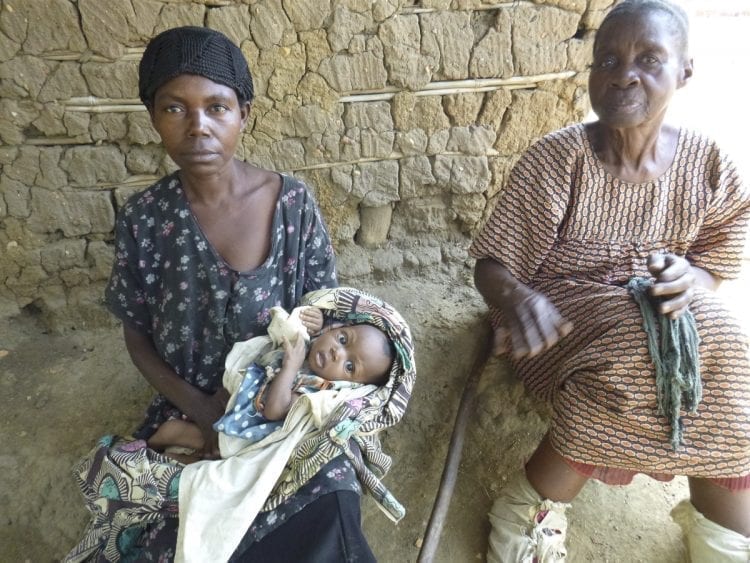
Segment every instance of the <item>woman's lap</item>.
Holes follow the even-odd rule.
[[[83,539],[71,553],[101,554],[105,548],[126,560],[151,561],[169,561],[174,558],[178,531],[177,506],[177,491],[182,465],[148,448],[143,440],[106,436],[76,466],[79,485],[94,517]],[[330,549],[333,557],[352,551],[361,559],[370,553],[359,526],[359,503],[361,489],[352,466],[343,455],[331,460],[293,495],[272,510],[260,513],[248,529],[237,550],[243,552],[249,548],[270,550],[264,538],[272,534],[280,546],[287,542],[299,545],[307,536],[295,538],[296,531],[290,522],[311,520],[321,527],[314,543],[300,549],[317,549],[314,553],[324,553]],[[318,503],[319,499],[327,497],[327,502]]]
[[[366,563],[376,561],[361,530],[360,495],[351,491],[335,491],[319,498],[259,541],[252,544],[241,553],[236,553],[230,561],[234,562],[275,561],[294,561],[300,563],[332,563],[354,561]]]
[[[352,491],[335,491],[318,498],[261,539],[234,554],[230,561],[236,563],[255,561],[288,561],[318,563],[356,561],[366,562],[375,560],[361,528],[360,495]],[[139,555],[139,560],[152,561],[171,560],[174,555],[178,525],[177,518],[164,520],[147,528],[142,537],[147,544]]]
[[[654,368],[649,355],[639,313],[629,298],[621,295],[602,295],[586,307],[583,294],[575,307],[562,307],[573,316],[579,332],[570,335],[549,352],[517,366],[518,373],[533,393],[552,402],[554,414],[550,431],[551,442],[557,451],[567,459],[580,464],[602,468],[621,468],[631,473],[642,472],[656,476],[685,475],[731,480],[723,485],[730,488],[746,488],[731,479],[750,474],[750,368],[746,337],[723,302],[710,293],[699,292],[692,305],[701,340],[700,350],[703,397],[696,414],[683,413],[684,445],[677,453],[671,450],[669,422],[658,412]]]

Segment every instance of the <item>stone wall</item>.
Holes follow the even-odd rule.
[[[0,21],[0,316],[14,315],[26,307],[43,312],[51,325],[60,328],[107,323],[100,301],[112,258],[113,223],[118,208],[128,195],[147,186],[174,166],[162,151],[146,111],[137,98],[137,65],[148,38],[165,29],[182,24],[204,25],[223,31],[239,44],[249,61],[258,94],[241,148],[242,157],[259,165],[292,173],[306,180],[313,187],[331,231],[344,283],[433,275],[466,276],[469,271],[465,250],[472,233],[480,225],[511,164],[532,139],[549,130],[582,118],[587,110],[585,75],[593,31],[612,0],[565,0],[494,2],[475,0],[1,0]]]

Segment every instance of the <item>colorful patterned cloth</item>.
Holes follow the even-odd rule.
[[[137,540],[147,525],[164,519],[177,517],[179,480],[183,465],[148,448],[145,441],[105,435],[89,455],[82,459],[74,469],[74,476],[85,498],[87,507],[92,517],[81,541],[63,560],[67,563],[76,563],[93,557],[95,560],[118,561],[127,553],[131,561],[139,560],[140,553]]]
[[[550,434],[553,447],[569,461],[611,470],[717,478],[736,478],[750,475],[750,364],[747,338],[727,306],[712,292],[697,287],[691,306],[699,332],[703,398],[695,414],[682,412],[684,448],[672,452],[669,421],[659,413],[654,372],[639,309],[624,285],[633,276],[650,277],[646,263],[650,252],[669,252],[686,256],[691,263],[725,279],[735,278],[740,271],[744,241],[750,216],[750,192],[725,154],[709,139],[681,129],[673,164],[657,179],[637,185],[614,178],[598,160],[588,140],[584,126],[579,124],[548,135],[529,149],[516,164],[488,222],[475,239],[469,253],[476,258],[492,258],[507,268],[519,281],[548,296],[564,317],[574,323],[574,331],[545,353],[513,362],[516,372],[531,392],[552,404],[553,412]],[[492,311],[495,326],[502,322],[500,311]]]
[[[265,368],[253,362],[247,369],[237,394],[236,402],[228,412],[213,424],[214,431],[220,432],[246,440],[253,443],[260,440],[282,426],[282,421],[271,421],[264,416],[261,402],[261,397],[266,386],[267,378]]]

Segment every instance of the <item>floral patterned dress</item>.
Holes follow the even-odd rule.
[[[105,296],[108,309],[125,323],[150,337],[159,355],[187,382],[208,393],[215,391],[221,384],[225,358],[234,343],[264,334],[269,323],[271,306],[280,306],[290,311],[306,291],[337,286],[333,248],[316,204],[304,184],[294,178],[283,176],[283,186],[276,206],[272,227],[271,251],[265,262],[255,270],[236,272],[220,256],[205,236],[191,210],[176,172],[129,200],[119,215],[116,227],[115,261]],[[144,424],[135,435],[147,439],[162,422],[182,414],[162,396],[157,396],[147,411]]]
[[[105,294],[106,305],[122,322],[150,337],[159,355],[187,382],[210,394],[221,385],[225,358],[234,343],[264,334],[269,323],[271,306],[279,306],[291,311],[304,293],[317,289],[337,286],[334,254],[330,239],[316,203],[305,184],[285,175],[272,222],[271,252],[265,262],[255,269],[241,273],[231,268],[208,241],[191,210],[176,172],[129,199],[119,214],[116,226],[115,262]],[[340,457],[332,460],[288,501],[256,518],[238,551],[263,537],[304,507],[324,494],[339,490],[362,491],[349,461]],[[143,561],[170,560],[174,553],[178,521],[166,513],[163,520],[143,526],[130,552],[122,557]],[[144,422],[134,435],[146,440],[164,421],[181,416],[181,412],[164,397],[158,394],[147,410]]]

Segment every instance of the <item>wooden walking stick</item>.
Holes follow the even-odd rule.
[[[461,457],[466,429],[470,414],[473,410],[479,380],[490,355],[492,331],[487,319],[482,322],[475,358],[468,376],[458,408],[444,467],[440,483],[417,562],[420,563],[432,563],[436,552],[455,484]]]

